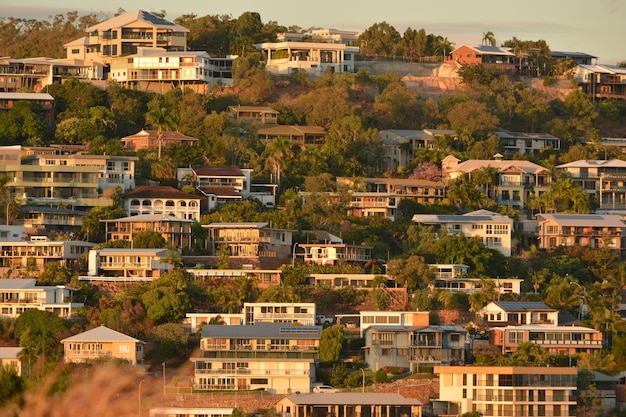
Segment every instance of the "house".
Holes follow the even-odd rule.
[[[596,198],[599,204],[598,212],[607,213],[626,213],[626,161],[618,159],[613,159],[609,160],[580,160],[556,166],[559,171],[569,174],[576,185],[580,186],[593,197]]]
[[[626,225],[620,215],[585,214],[537,214],[538,228],[538,245],[540,249],[553,250],[561,246],[569,247],[574,246],[582,246],[592,248],[609,248],[615,250],[621,256],[625,248],[625,233]]]
[[[121,205],[127,215],[131,217],[141,215],[164,215],[194,221],[199,221],[200,217],[200,207],[201,197],[181,191],[171,186],[149,186],[145,185],[136,188],[126,193],[121,196]]]
[[[455,49],[451,53],[451,60],[458,65],[481,65],[491,67],[497,67],[507,72],[516,72],[516,55],[507,48],[488,45],[467,45],[463,44]]]
[[[307,275],[307,280],[309,285],[319,287],[325,287],[331,289],[338,289],[351,287],[357,289],[371,290],[373,287],[375,282],[380,280],[381,276],[383,285],[388,289],[397,289],[397,282],[392,278],[385,274],[357,274],[335,273],[312,273]]]
[[[111,57],[109,78],[126,88],[163,94],[175,88],[190,89],[199,94],[209,94],[212,84],[233,86],[232,66],[235,58],[230,56],[218,58],[212,57],[205,51],[172,51],[162,47],[148,47],[138,46],[134,54],[115,57]]]
[[[191,225],[195,222],[190,220],[163,214],[144,214],[115,219],[102,220],[106,226],[106,234],[107,240],[123,240],[132,241],[138,233],[145,231],[154,231],[159,232],[170,246],[178,250],[185,248],[191,248],[193,245],[193,238]]]
[[[152,281],[157,279],[163,274],[173,269],[173,265],[168,262],[171,252],[169,249],[139,249],[135,248],[131,249],[117,248],[102,248],[89,251],[88,260],[88,275],[78,277],[82,281],[121,281],[125,282],[146,281]]]
[[[264,106],[244,106],[238,105],[236,106],[229,106],[228,110],[233,118],[236,120],[246,122],[255,122],[264,125],[275,125],[278,123],[277,119],[279,112],[270,107]]]
[[[547,349],[551,354],[569,356],[581,353],[599,352],[603,347],[603,334],[598,330],[581,326],[563,326],[552,324],[528,324],[524,325],[511,325],[504,327],[493,327],[488,330],[490,344],[500,347],[503,354],[516,351],[521,343],[529,342]]]
[[[269,263],[285,263],[292,255],[292,230],[270,228],[268,223],[235,222],[233,223],[213,223],[201,226],[208,229],[207,248],[209,256],[215,257],[219,256],[221,247],[227,248],[229,260],[233,264],[237,263],[261,266],[261,269],[273,269],[263,267]]]
[[[542,324],[558,325],[558,321],[559,311],[549,307],[542,302],[495,301],[488,304],[477,312],[477,316],[485,322],[489,327],[511,325]]]
[[[278,269],[253,269],[251,264],[244,264],[242,269],[216,269],[194,268],[187,268],[186,271],[195,277],[193,278],[198,281],[227,280],[235,280],[243,277],[253,279],[260,289],[264,289],[273,286],[278,286],[281,284],[282,270]]]
[[[419,224],[430,225],[434,226],[436,232],[444,230],[448,233],[453,233],[462,234],[469,238],[478,238],[486,247],[500,251],[504,256],[511,256],[511,236],[513,224],[513,220],[509,217],[485,210],[479,210],[461,215],[422,215],[418,214],[414,215],[412,221]]]
[[[558,60],[571,59],[575,65],[589,65],[593,63],[593,60],[597,60],[597,57],[592,55],[580,52],[555,51],[550,51],[550,56],[553,60],[557,61]]]
[[[207,312],[205,313],[186,313],[185,319],[183,321],[183,328],[190,333],[194,334],[201,330],[204,325],[213,324],[219,324],[232,326],[233,325],[243,325],[245,317],[245,313],[211,313]]]
[[[112,195],[119,190],[124,192],[135,187],[135,157],[103,155],[88,155],[83,147],[66,145],[43,147],[34,147],[18,145],[0,147],[0,174],[10,179],[6,184],[13,199],[32,205],[69,207],[73,209],[84,209],[112,205]]]
[[[376,393],[343,392],[339,393],[322,393],[294,394],[285,396],[276,403],[275,410],[280,417],[315,417],[319,416],[366,417],[382,416],[389,417],[422,417],[422,404],[414,398],[406,398],[396,393]]]
[[[260,389],[277,394],[285,394],[293,392],[309,392],[311,385],[316,379],[315,368],[319,355],[319,344],[322,326],[299,326],[287,323],[260,323],[254,325],[242,326],[205,325],[200,336],[200,355],[190,358],[194,365],[194,390],[249,390]]]
[[[85,29],[85,36],[65,44],[67,58],[111,64],[114,58],[136,54],[139,48],[144,47],[163,48],[168,51],[186,51],[188,29],[143,10],[138,10],[123,14],[89,27]]]
[[[23,353],[24,348],[20,347],[0,347],[0,366],[4,369],[11,368],[15,369],[17,375],[22,376],[24,372],[24,368],[21,357]]]
[[[0,93],[18,94],[14,96],[5,96],[10,100],[14,97],[39,102],[43,109],[45,118],[52,122],[54,118],[53,102],[49,101],[48,94],[44,92],[46,87],[53,84],[61,84],[67,77],[74,77],[80,80],[102,80],[104,75],[104,65],[99,62],[74,59],[57,59],[45,57],[26,58],[22,59],[7,57],[0,57]],[[24,90],[35,93],[23,93]],[[11,104],[5,101],[5,104]]]
[[[451,154],[442,160],[442,173],[449,181],[466,175],[470,177],[474,173],[484,169],[491,169],[497,172],[494,184],[484,186],[485,194],[496,201],[500,205],[510,206],[523,212],[531,195],[539,195],[548,190],[552,175],[548,169],[529,161],[521,160],[504,160],[502,154],[496,154],[493,160],[469,160],[462,162]]]
[[[464,366],[435,366],[434,373],[439,375],[439,399],[433,403],[433,414],[459,417],[466,413],[476,412],[485,417],[508,416],[558,416],[565,417],[577,415],[573,411],[576,405],[577,376],[578,370],[574,367],[524,367],[502,366]]]
[[[343,43],[331,43],[324,41],[317,42],[304,40],[300,41],[266,42],[253,45],[266,56],[265,68],[270,72],[278,75],[289,75],[300,71],[304,71],[307,75],[318,76],[323,74],[328,70],[338,73],[355,73],[355,56],[361,50],[356,46],[349,46]]]
[[[142,129],[142,130],[132,135],[121,138],[125,148],[130,151],[135,151],[163,146],[174,145],[186,145],[191,146],[199,140],[196,138],[185,135],[179,132],[167,131],[160,132],[156,130],[148,130]]]
[[[39,206],[24,206],[20,208],[20,216],[12,223],[23,225],[30,234],[39,235],[46,234],[53,230],[58,232],[79,233],[82,227],[82,219],[88,214],[85,211],[62,208]]]
[[[423,368],[438,365],[461,365],[465,363],[465,359],[467,330],[460,326],[437,326],[433,325],[409,326],[385,326],[373,325],[366,328],[363,332],[365,340],[364,359],[370,369],[376,370],[386,367],[396,367],[418,373]]]
[[[326,130],[319,126],[281,125],[259,128],[258,133],[259,139],[267,143],[281,137],[287,138],[292,146],[298,146],[302,147],[308,145],[314,145],[319,146],[324,145],[326,138]]]
[[[5,276],[12,273],[15,277],[22,273],[28,273],[36,271],[42,271],[47,263],[57,263],[70,269],[78,267],[83,255],[87,253],[95,244],[90,242],[80,241],[54,241],[50,240],[45,236],[30,236],[30,240],[6,241],[0,242],[0,272]]]
[[[435,144],[437,139],[445,137],[456,137],[458,133],[454,130],[446,129],[431,129],[417,130],[395,129],[389,129],[379,131],[379,137],[382,141],[385,154],[382,159],[381,168],[385,171],[396,171],[407,166],[407,164],[413,160],[416,152],[422,149],[435,149]]]
[[[183,416],[188,417],[231,417],[235,409],[232,407],[215,407],[193,406],[173,406],[163,406],[151,407],[149,411],[149,417],[181,417]]]
[[[35,279],[0,279],[0,317],[5,318],[15,318],[25,311],[32,309],[51,312],[63,318],[72,317],[74,309],[85,306],[81,303],[73,302],[73,296],[77,289],[63,285],[37,286]]]
[[[360,191],[350,191],[353,197],[351,206],[354,213],[353,215],[359,215],[359,210],[365,212],[366,208],[372,209],[379,204],[371,204],[374,202],[379,203],[376,199],[368,206],[367,196],[387,195],[393,196],[397,202],[406,199],[422,204],[435,204],[440,203],[446,198],[446,187],[444,183],[440,181],[434,181],[423,179],[377,178],[364,178],[357,180],[345,177],[337,177],[337,183],[339,187],[354,188]],[[361,205],[356,204],[356,196],[363,196]]]
[[[553,150],[560,150],[560,139],[552,135],[543,133],[527,133],[503,131],[499,131],[494,134],[500,139],[500,143],[506,153],[532,154],[536,154],[541,151],[550,149]]]
[[[288,303],[266,302],[244,302],[243,309],[245,325],[253,325],[261,323],[287,323],[298,324],[304,326],[311,326],[315,325],[316,309],[315,303]]]
[[[61,340],[64,350],[64,361],[67,363],[81,363],[103,358],[111,358],[122,359],[127,361],[134,365],[143,363],[145,347],[145,343],[139,340],[101,325],[100,326]]]
[[[385,326],[397,327],[400,326],[425,326],[429,325],[429,312],[425,311],[421,312],[417,311],[372,311],[364,310],[359,312],[360,332],[360,337],[364,337],[364,331],[368,328],[375,325],[380,327]]]
[[[55,122],[55,100],[53,96],[47,93],[28,93],[6,92],[7,88],[2,88],[2,81],[12,77],[8,77],[4,76],[0,76],[0,113],[8,112],[13,108],[15,104],[21,101],[24,101],[35,104],[41,111],[44,117],[48,122],[53,123]],[[6,72],[2,72],[2,62],[4,58],[0,58],[0,73],[13,75],[16,73]]]
[[[325,265],[356,264],[363,265],[372,260],[372,251],[373,247],[361,245],[352,245],[341,242],[321,242],[319,243],[297,243],[296,247],[303,249],[304,253],[295,253],[295,257],[301,257],[304,264],[317,265]]]
[[[476,291],[482,291],[482,279],[465,276],[469,270],[469,266],[461,264],[437,264],[428,266],[435,272],[434,282],[429,287],[435,290],[441,290],[453,293],[459,293],[470,294]],[[502,294],[511,293],[520,295],[522,279],[516,278],[499,278],[493,278],[496,291]]]
[[[622,100],[626,98],[626,68],[614,65],[593,65],[589,63],[587,64],[579,64],[574,71],[574,77],[582,91],[586,93],[592,101],[608,99],[615,99]]]

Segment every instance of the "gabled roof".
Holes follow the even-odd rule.
[[[160,29],[168,30],[176,32],[189,32],[189,29],[186,28],[150,13],[142,10],[138,10],[120,15],[85,29],[85,32],[89,33],[95,31],[103,31],[123,27],[136,22],[141,22],[150,26]]]
[[[540,224],[543,221],[550,221],[562,226],[587,227],[610,227],[625,228],[626,224],[621,215],[584,214],[537,214],[537,218]]]
[[[127,342],[144,343],[144,342],[111,329],[103,325],[95,328],[78,334],[65,339],[61,340],[62,343],[69,342]]]
[[[463,47],[467,47],[475,52],[480,55],[496,55],[515,56],[515,54],[511,52],[507,49],[496,46],[486,45],[473,45],[475,46],[467,45],[461,45],[452,52],[452,54]]]
[[[233,177],[237,177],[246,178],[240,168],[233,166],[208,166],[204,166],[192,168],[196,176],[203,177],[210,177],[215,178],[224,177],[229,178]]]
[[[610,160],[579,160],[564,164],[559,165],[555,168],[563,169],[564,168],[626,168],[626,161],[621,160],[617,159],[612,159]]]
[[[316,406],[329,405],[388,405],[392,406],[397,405],[418,406],[423,404],[415,398],[407,398],[395,393],[357,393],[339,392],[337,393],[317,393],[295,394],[289,395],[284,397],[295,404],[300,405],[312,405]]]
[[[22,347],[0,347],[0,359],[18,359],[20,354],[23,349]]]
[[[155,140],[159,139],[159,136],[161,133],[163,141],[198,141],[198,139],[190,136],[185,135],[179,132],[171,131],[164,131],[160,132],[160,134],[158,130],[148,130],[142,129],[142,130],[132,135],[121,138],[122,141],[136,139],[143,139],[147,138]]]
[[[546,172],[548,172],[548,169],[529,161],[521,160],[468,160],[460,163],[452,172],[461,172],[468,173],[488,167],[496,168],[499,171],[514,166],[529,174],[536,174]]]
[[[270,107],[266,106],[244,106],[238,105],[236,106],[229,106],[229,110],[232,112],[257,112],[273,114],[279,115],[279,112]]]
[[[200,200],[201,198],[192,194],[188,194],[170,186],[140,186],[120,196],[124,199],[141,198],[186,199],[193,199]]]
[[[233,326],[215,325],[207,325],[203,326],[201,336],[203,338],[211,337],[214,338],[226,338],[230,337],[237,338],[264,338],[262,339],[275,338],[308,339],[316,340],[321,338],[321,334],[322,326],[299,326],[288,323],[259,323],[252,325]]]
[[[505,311],[549,311],[553,312],[558,311],[549,307],[544,303],[542,302],[528,302],[506,301],[494,301],[493,303]]]
[[[32,288],[36,286],[36,279],[8,279],[2,278],[0,281],[0,289],[15,290],[23,289]]]

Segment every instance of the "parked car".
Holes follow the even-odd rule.
[[[335,393],[340,392],[339,390],[329,385],[318,385],[313,388],[313,392],[316,393]]]
[[[317,315],[316,318],[316,324],[321,325],[332,325],[334,322],[334,318],[332,317],[327,317],[324,315]]]

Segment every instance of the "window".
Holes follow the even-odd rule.
[[[128,353],[130,350],[128,345],[120,345],[119,347],[119,351],[122,353]]]
[[[250,384],[255,385],[267,385],[268,383],[268,379],[266,378],[251,378],[250,380]]]

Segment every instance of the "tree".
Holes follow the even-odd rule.
[[[401,38],[400,33],[392,26],[384,21],[383,22],[374,24],[365,30],[359,37],[359,42],[362,55],[373,57],[378,56],[393,56],[398,54]]]
[[[388,381],[388,377],[386,372],[384,368],[380,368],[375,372],[374,379],[377,383],[385,383]]]
[[[89,211],[87,215],[83,217],[81,231],[85,239],[92,242],[103,242],[107,239],[104,235],[105,227],[105,223],[101,220],[106,220],[120,218],[125,216],[124,210],[118,206],[110,206],[108,207],[95,207]]]
[[[320,361],[324,363],[334,363],[338,361],[340,357],[344,336],[343,326],[336,324],[322,330],[320,344],[319,343]]]
[[[150,124],[152,128],[158,131],[158,154],[157,158],[161,160],[161,151],[163,139],[163,131],[172,131],[177,129],[177,119],[172,109],[162,96],[156,94],[148,104],[148,112],[146,115],[146,121]]]
[[[387,265],[388,274],[396,280],[396,281],[410,290],[414,290],[422,285],[428,285],[434,278],[434,274],[425,261],[424,257],[412,255],[405,259],[394,259],[389,261]]]
[[[270,171],[279,187],[280,187],[281,176],[287,162],[293,160],[294,154],[291,148],[291,143],[289,139],[285,137],[278,137],[267,145],[261,157],[265,159],[265,168]]]
[[[483,45],[496,46],[496,41],[494,33],[490,31],[483,33],[482,43]]]
[[[146,230],[138,233],[134,236],[133,241],[133,248],[164,248],[168,246],[167,242],[160,232],[152,230]]]
[[[0,406],[5,405],[15,400],[21,396],[25,389],[25,380],[17,374],[17,370],[13,367],[8,365],[4,366],[0,367]]]
[[[556,357],[550,353],[547,349],[539,345],[529,342],[523,342],[518,345],[517,350],[501,360],[501,365],[516,366],[548,366],[556,364]]]
[[[410,179],[423,179],[431,181],[437,182],[441,181],[442,177],[442,173],[441,168],[434,164],[430,162],[423,162],[418,165],[408,177]]]

